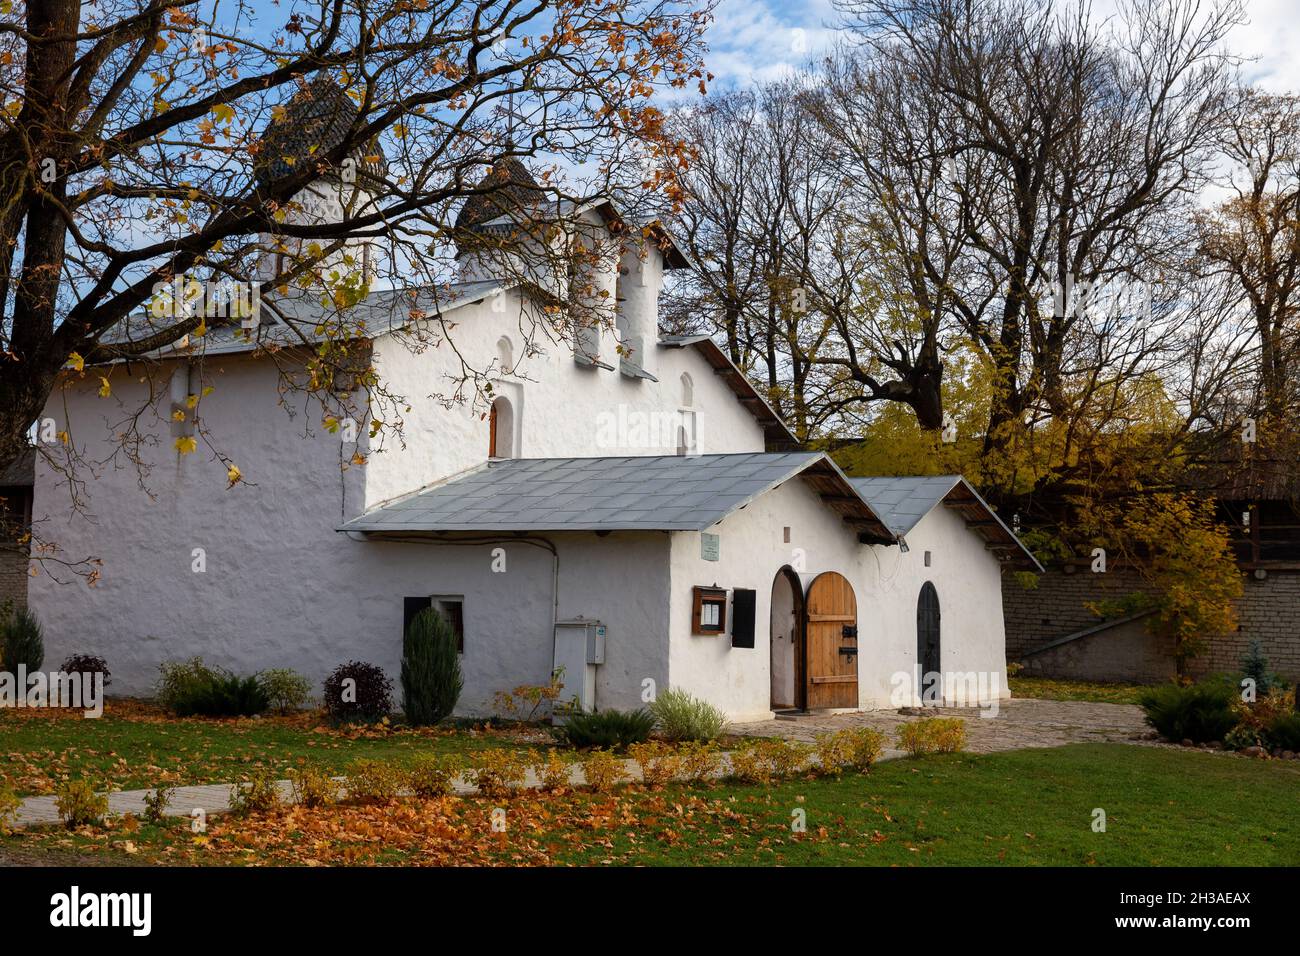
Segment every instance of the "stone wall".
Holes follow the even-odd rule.
[[[25,550],[7,545],[0,549],[0,604],[8,600],[12,600],[14,608],[22,608],[27,606],[28,558]]]
[[[29,519],[31,487],[17,487],[0,484],[0,605],[11,599],[14,608],[27,607],[28,571],[28,550],[26,546],[18,544],[16,539],[24,529]]]
[[[1141,622],[1116,627],[1032,656],[1025,655],[1073,632],[1093,626],[1102,620],[1087,609],[1086,603],[1120,598],[1142,587],[1133,571],[1121,568],[1095,574],[1083,566],[1070,575],[1055,567],[1039,578],[1038,588],[1026,589],[1009,579],[1004,582],[1003,597],[1008,661],[1026,661],[1028,674],[1090,680],[1156,681],[1175,673],[1171,649],[1158,647]],[[1248,574],[1238,606],[1238,631],[1209,640],[1207,650],[1190,664],[1193,673],[1200,674],[1236,669],[1252,640],[1259,640],[1272,669],[1290,681],[1300,680],[1300,573],[1271,572],[1261,581]]]

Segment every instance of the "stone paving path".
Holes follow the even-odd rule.
[[[1083,742],[1153,743],[1151,728],[1145,723],[1141,709],[1137,705],[1030,699],[1000,701],[995,716],[981,716],[992,712],[971,708],[926,707],[923,714],[903,714],[894,709],[771,720],[732,725],[730,732],[744,736],[776,736],[811,742],[815,734],[847,727],[867,726],[883,732],[894,741],[897,727],[906,722],[933,716],[952,716],[964,718],[967,724],[967,751],[981,753],[1040,747],[1050,747]]]
[[[764,721],[732,725],[728,731],[741,736],[778,737],[811,742],[816,734],[848,727],[868,726],[884,732],[892,742],[899,724],[931,716],[957,716],[967,719],[967,750],[980,753],[1088,742],[1153,743],[1139,707],[1132,705],[1023,699],[1000,702],[996,716],[981,718],[981,711],[969,708],[925,708],[924,714],[903,714],[893,709]],[[172,813],[190,815],[196,808],[211,816],[229,810],[230,783],[178,787],[168,805]],[[21,827],[59,822],[54,795],[25,798],[17,812],[14,823]],[[146,789],[108,794],[109,814],[143,814]],[[456,793],[473,794],[476,789],[462,779],[455,784]],[[640,779],[640,769],[633,760],[623,761],[632,779]],[[277,781],[283,799],[287,802],[292,798],[288,780]],[[570,782],[582,783],[581,770],[576,766],[570,770]],[[523,786],[534,788],[539,784],[531,768]],[[901,757],[901,752],[887,748],[881,760]]]

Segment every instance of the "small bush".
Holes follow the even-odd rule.
[[[161,823],[167,815],[166,810],[175,792],[175,787],[160,786],[155,789],[147,792],[143,798],[144,806],[144,819],[148,822],[155,824]]]
[[[473,755],[477,765],[469,774],[470,780],[483,796],[492,797],[500,797],[508,795],[525,781],[527,766],[520,755],[512,751],[501,749],[489,749]]]
[[[349,764],[345,772],[344,787],[350,799],[361,802],[386,803],[395,799],[404,781],[403,776],[396,768],[384,762],[371,759],[358,759]]]
[[[815,734],[814,747],[820,772],[827,774],[838,775],[853,765],[853,742],[841,732]]]
[[[313,809],[332,804],[337,800],[339,791],[339,781],[335,780],[328,771],[316,766],[306,765],[290,769],[287,774],[294,802],[306,808]]]
[[[275,775],[270,770],[262,770],[253,774],[246,780],[231,786],[229,800],[231,813],[237,816],[247,816],[254,813],[272,813],[280,809],[282,803]]]
[[[417,755],[408,771],[407,784],[414,795],[421,798],[430,798],[450,795],[454,789],[454,785],[463,772],[463,763],[457,755],[426,754]]]
[[[93,786],[85,780],[68,780],[61,784],[57,791],[56,807],[59,816],[67,828],[71,829],[99,823],[108,812],[108,800],[106,795],[97,794]]]
[[[1264,728],[1251,726],[1246,724],[1238,724],[1224,735],[1223,743],[1226,748],[1232,750],[1243,750],[1250,747],[1259,746],[1268,746],[1264,734]]]
[[[392,711],[392,682],[379,667],[365,662],[351,661],[336,668],[326,679],[323,686],[324,705],[331,718],[337,722],[362,722],[377,721]]]
[[[544,791],[560,790],[569,786],[572,761],[563,751],[552,749],[540,755],[533,761],[532,766],[540,787]]]
[[[1251,640],[1247,653],[1241,658],[1240,665],[1244,676],[1253,680],[1255,684],[1254,690],[1258,698],[1262,698],[1274,690],[1284,689],[1281,679],[1271,671],[1269,663],[1258,640]]]
[[[627,780],[629,775],[623,761],[610,750],[591,750],[582,756],[581,761],[584,778],[588,786],[595,792],[604,792],[612,789],[620,783]]]
[[[930,718],[904,724],[898,731],[898,742],[900,747],[914,757],[929,753],[946,753],[959,751],[964,748],[966,731],[965,721],[959,718]]]
[[[685,744],[679,748],[681,763],[681,774],[687,781],[700,782],[710,780],[716,776],[722,765],[722,756],[716,743],[693,741]]]
[[[257,715],[268,709],[269,701],[256,676],[240,677],[224,669],[207,666],[199,656],[184,662],[165,662],[160,665],[160,677],[155,691],[158,702],[178,716],[230,717]]]
[[[103,687],[108,687],[111,683],[111,676],[105,658],[94,655],[71,655],[65,659],[60,669],[64,674],[88,674],[92,675],[103,674]]]
[[[1240,750],[1254,746],[1269,747],[1268,728],[1276,718],[1294,711],[1294,692],[1279,687],[1249,703],[1239,696],[1232,704],[1232,710],[1237,724],[1223,736],[1224,747],[1234,750]]]
[[[674,748],[660,741],[647,741],[633,744],[628,747],[629,756],[639,764],[643,781],[650,786],[661,786],[673,780],[682,769],[682,757]]]
[[[744,741],[728,753],[730,776],[745,783],[765,783],[769,781],[770,775],[756,748],[756,741],[751,739]]]
[[[853,769],[863,772],[869,769],[879,758],[883,752],[886,738],[884,734],[869,727],[847,729],[843,732],[849,739],[849,766]]]
[[[493,701],[495,710],[507,719],[529,722],[549,716],[564,687],[563,679],[564,667],[555,670],[546,684],[534,685],[519,685],[508,691],[499,691],[494,694]]]
[[[12,790],[6,787],[0,787],[0,836],[10,835],[13,831],[13,825],[17,811],[21,805],[21,801]]]
[[[0,626],[0,658],[3,662],[3,669],[15,674],[20,665],[25,665],[28,674],[39,671],[44,661],[44,648],[43,629],[34,613],[25,607],[13,612]]]
[[[622,750],[631,744],[646,741],[655,725],[655,718],[643,708],[632,711],[622,711],[612,710],[573,714],[555,731],[557,738],[570,746],[581,749],[593,748]]]
[[[696,741],[705,742],[715,740],[722,734],[727,722],[726,716],[722,711],[705,701],[698,699],[681,689],[670,689],[658,696],[649,708],[657,723],[662,736],[669,741]]]
[[[401,679],[403,690],[403,708],[407,721],[414,725],[434,725],[452,713],[464,686],[455,631],[443,615],[434,608],[426,608],[417,614],[404,634]]]
[[[1164,739],[1176,742],[1189,739],[1196,743],[1223,740],[1239,719],[1234,712],[1234,703],[1240,698],[1236,687],[1228,681],[1212,679],[1187,687],[1169,684],[1145,690],[1139,696],[1138,700],[1148,722]]]
[[[311,693],[311,683],[308,678],[289,668],[276,668],[263,671],[257,676],[257,680],[267,699],[269,707],[282,715],[298,709],[309,701]]]
[[[738,779],[750,783],[764,783],[794,775],[801,771],[807,763],[809,752],[808,747],[780,738],[765,738],[746,741],[730,752],[731,774]]]
[[[1295,752],[1300,752],[1300,713],[1292,712],[1278,715],[1268,724],[1266,731],[1266,737],[1269,744],[1274,748]]]

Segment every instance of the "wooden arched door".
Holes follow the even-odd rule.
[[[926,675],[941,672],[941,649],[940,606],[937,592],[932,582],[927,581],[922,586],[918,600],[917,611],[917,659],[919,666],[918,683],[918,694],[923,694],[926,687]]]
[[[858,638],[855,594],[849,581],[838,572],[824,572],[814,579],[808,590],[805,601],[806,669],[806,707],[810,710],[830,708],[856,708],[858,704]]]

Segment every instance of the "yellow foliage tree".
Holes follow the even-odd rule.
[[[1203,652],[1209,640],[1235,629],[1237,621],[1235,602],[1243,592],[1242,576],[1231,552],[1228,530],[1215,519],[1213,501],[1190,494],[1156,493],[1124,506],[1106,505],[1111,524],[1118,532],[1112,545],[1136,567],[1150,590],[1135,593],[1120,602],[1103,602],[1093,606],[1099,613],[1154,611],[1146,626],[1153,635],[1171,641],[1179,675],[1185,676],[1189,660]]]

